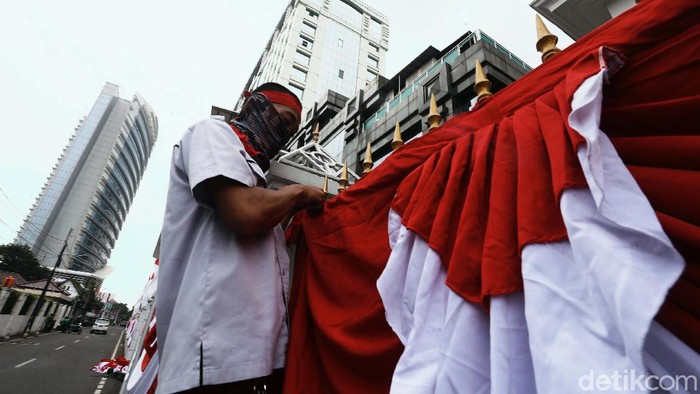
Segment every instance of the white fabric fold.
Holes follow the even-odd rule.
[[[446,271],[439,257],[422,238],[400,224],[397,214],[391,211],[390,226],[398,226],[389,231],[395,235],[393,252],[377,285],[385,306],[387,321],[404,345],[405,349],[397,364],[392,381],[391,393],[487,393],[492,392],[511,393],[534,392],[534,380],[527,336],[522,292],[492,299],[490,314],[481,307],[468,302],[445,285]]]

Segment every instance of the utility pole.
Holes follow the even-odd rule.
[[[54,275],[55,271],[61,263],[63,254],[67,246],[68,240],[73,230],[71,227],[67,236],[63,246],[60,252],[56,262],[51,272],[49,277],[47,278],[46,283],[38,300],[34,307],[23,333],[23,336],[28,336],[37,314],[47,291],[48,287],[52,280]]]

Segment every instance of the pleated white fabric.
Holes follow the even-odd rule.
[[[389,231],[392,253],[377,286],[385,307],[387,320],[406,348],[393,372],[392,393],[567,393],[596,391],[600,386],[590,385],[590,377],[603,376],[612,377],[634,371],[639,375],[649,374],[643,355],[645,338],[666,293],[682,272],[685,263],[662,230],[650,205],[599,126],[603,82],[608,72],[604,69],[583,83],[574,96],[569,124],[587,140],[578,153],[590,190],[573,189],[563,192],[560,207],[570,241],[526,246],[521,255],[524,292],[492,298],[489,313],[464,300],[445,285],[446,272],[438,256],[422,238],[401,225],[401,218],[394,212],[390,212]],[[680,364],[693,373],[687,361],[698,355],[683,344],[676,343],[675,352],[650,349],[668,345],[669,340],[647,344],[647,353],[663,354],[658,358],[645,356],[656,364],[652,371],[664,371],[662,364]],[[644,387],[633,386],[627,392],[646,392]]]
[[[519,293],[493,298],[489,315],[479,306],[469,303],[445,286],[446,272],[439,257],[422,238],[399,224],[397,215],[392,212],[389,222],[399,226],[391,238],[393,249],[389,262],[377,284],[384,303],[388,322],[406,348],[395,368],[391,391],[397,393],[489,393],[494,389],[504,393],[534,392],[535,386],[525,318],[523,293]]]

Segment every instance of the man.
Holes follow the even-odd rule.
[[[301,103],[295,95],[281,85],[266,82],[247,97],[240,114],[230,125],[220,120],[208,119],[191,126],[174,149],[162,236],[156,301],[158,350],[159,354],[158,392],[212,392],[243,393],[263,390],[263,386],[270,392],[281,392],[282,377],[287,339],[285,296],[288,284],[288,258],[284,244],[284,235],[278,223],[298,209],[321,207],[325,197],[322,189],[303,185],[291,185],[275,190],[266,190],[264,174],[273,158],[298,128],[301,116]]]

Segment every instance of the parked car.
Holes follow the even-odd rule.
[[[78,335],[82,333],[82,327],[78,324],[74,323],[70,323],[56,328],[60,331],[64,333],[73,333],[78,334]]]
[[[109,322],[107,319],[97,319],[94,324],[93,324],[90,332],[93,333],[101,333],[106,335],[108,330]]]

